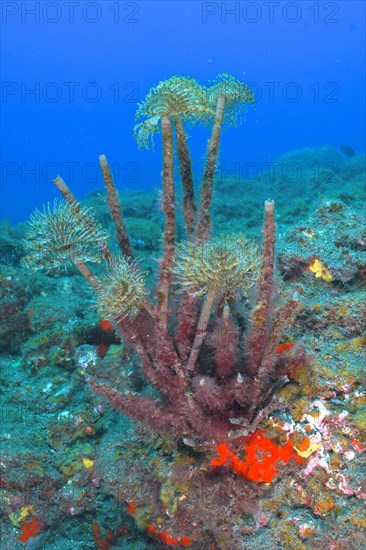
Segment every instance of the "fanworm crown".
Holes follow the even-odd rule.
[[[97,307],[102,314],[112,321],[117,323],[127,316],[133,318],[138,312],[143,305],[147,292],[145,286],[145,278],[141,273],[136,263],[132,260],[121,254],[120,254],[109,260],[107,274],[99,278],[96,285],[97,297]]]
[[[176,265],[174,271],[181,289],[194,296],[202,296],[211,290],[226,298],[247,290],[257,279],[259,260],[260,260],[257,246],[247,240],[244,235],[235,235],[225,236],[205,242],[199,243],[186,242],[178,247]]]
[[[44,269],[49,270],[58,267],[66,267],[69,263],[88,262],[100,262],[102,258],[101,249],[106,243],[108,235],[96,221],[92,209],[81,207],[78,203],[70,204],[62,200],[56,200],[53,205],[49,204],[41,211],[37,209],[31,216],[25,235],[26,239],[25,244],[27,254],[23,259],[23,265],[34,270]]]
[[[207,98],[203,87],[198,84],[194,79],[188,77],[178,76],[174,76],[165,81],[161,81],[156,87],[151,88],[144,101],[138,105],[138,109],[136,114],[136,118],[147,117],[146,120],[135,126],[134,133],[136,139],[139,147],[149,148],[149,138],[153,146],[153,134],[159,130],[159,126],[160,118],[164,116],[169,118],[179,116],[191,122],[196,122],[199,118],[203,119],[214,115],[215,109],[207,102]]]
[[[206,88],[207,98],[208,103],[214,108],[215,108],[218,98],[222,97],[225,101],[225,108],[224,123],[228,125],[237,126],[238,124],[238,115],[246,108],[246,104],[250,103],[254,104],[254,94],[245,84],[231,75],[226,73],[221,73],[211,83],[210,87]]]

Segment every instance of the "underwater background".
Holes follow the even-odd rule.
[[[361,1],[120,1],[2,1],[1,6],[1,95],[0,378],[0,549],[132,549],[184,547],[195,549],[315,549],[344,550],[366,548],[366,518],[365,437],[366,433],[365,324],[366,237],[365,222],[365,2]],[[28,220],[34,210],[61,197],[52,180],[60,174],[82,205],[94,209],[99,225],[111,235],[110,248],[117,249],[117,238],[106,202],[98,156],[105,153],[110,164],[133,250],[146,277],[148,289],[154,288],[164,226],[162,207],[162,134],[154,135],[154,149],[138,149],[134,133],[136,111],[151,88],[174,75],[190,76],[206,87],[221,73],[228,73],[246,84],[254,94],[254,101],[239,118],[237,127],[223,128],[212,206],[213,236],[242,232],[261,246],[264,200],[275,200],[277,285],[283,296],[296,296],[302,305],[293,322],[286,326],[276,353],[283,358],[308,357],[301,365],[297,361],[291,383],[280,389],[280,398],[285,407],[263,419],[257,451],[273,458],[277,476],[243,479],[227,465],[213,471],[215,456],[215,445],[207,456],[124,416],[88,387],[86,379],[101,372],[112,386],[155,397],[158,391],[147,383],[131,346],[116,335],[112,324],[96,309],[93,291],[73,266],[58,267],[48,272],[29,270],[24,263]],[[186,128],[198,197],[211,127],[197,124]],[[185,239],[179,168],[175,166],[178,199],[177,238]],[[280,454],[291,445],[290,464]],[[243,307],[249,317],[253,295]]]
[[[235,129],[229,129],[223,136],[222,170],[238,172],[246,180],[266,171],[277,156],[296,149],[329,145],[338,149],[343,143],[359,153],[364,152],[365,85],[364,2],[349,0],[345,2],[285,2],[273,3],[174,1],[119,2],[82,2],[74,6],[60,2],[2,2],[2,115],[3,123],[2,158],[3,164],[1,214],[12,222],[23,221],[39,203],[55,198],[56,192],[48,182],[59,173],[82,197],[102,184],[95,160],[104,151],[116,170],[120,188],[151,189],[159,185],[160,156],[137,150],[132,131],[137,103],[142,101],[150,87],[174,74],[190,75],[205,84],[223,71],[232,74],[249,85],[255,96],[255,108],[247,117],[239,138]],[[202,147],[208,138],[206,130],[197,130],[195,134],[196,145],[192,151],[195,172],[202,171]]]

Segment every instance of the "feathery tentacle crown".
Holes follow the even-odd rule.
[[[208,116],[213,116],[215,111],[206,101],[206,94],[203,88],[192,78],[180,76],[174,76],[160,83],[149,91],[144,101],[138,105],[138,109],[136,115],[136,119],[146,116],[146,120],[136,125],[134,129],[134,134],[138,144],[139,148],[146,147],[148,150],[151,139],[151,146],[154,147],[153,138],[154,134],[159,131],[161,117],[166,116],[170,118],[176,116],[180,116],[184,119],[192,123],[200,119],[204,119]]]
[[[247,104],[250,103],[254,104],[254,94],[244,83],[227,73],[221,73],[214,80],[210,82],[211,86],[206,88],[207,100],[210,105],[215,109],[218,98],[222,95],[225,99],[225,105],[224,124],[234,126],[238,126],[238,117],[241,112],[246,109]]]
[[[98,278],[97,289],[97,304],[98,310],[110,320],[116,323],[127,317],[133,318],[143,306],[147,293],[145,285],[145,278],[141,273],[136,263],[132,260],[121,254],[114,257],[108,265],[108,273]]]
[[[106,244],[108,235],[96,221],[92,209],[82,207],[78,204],[73,205],[61,200],[56,200],[53,205],[49,204],[41,211],[37,209],[31,216],[25,235],[26,239],[25,244],[27,253],[22,262],[24,266],[35,271],[43,269],[50,270],[54,268],[65,267],[70,263],[87,262],[98,262],[102,260],[101,248]]]
[[[187,242],[180,245],[177,250],[177,260],[174,272],[181,290],[185,291],[194,296],[201,296],[213,290],[226,299],[248,290],[257,280],[260,257],[257,246],[249,241],[241,234],[237,235],[227,236],[200,243]]]

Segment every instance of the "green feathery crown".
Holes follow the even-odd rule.
[[[253,285],[257,278],[260,258],[258,251],[258,247],[239,234],[227,236],[200,243],[187,242],[180,245],[177,250],[177,258],[174,272],[181,290],[185,291],[194,296],[200,296],[208,292],[213,291],[226,298],[246,291]]]
[[[136,263],[132,260],[121,254],[114,257],[108,264],[108,272],[106,275],[99,277],[96,288],[97,292],[97,307],[100,312],[113,322],[117,323],[127,316],[133,318],[143,306],[147,293],[145,285],[145,278],[141,273]]]
[[[238,126],[238,114],[245,109],[248,103],[254,104],[254,94],[244,83],[227,73],[221,73],[210,83],[211,85],[206,88],[207,100],[211,107],[215,109],[217,101],[220,96],[225,98],[225,108],[224,123],[227,125]]]
[[[27,254],[22,260],[23,266],[35,271],[43,269],[48,270],[60,267],[65,267],[72,262],[100,262],[102,258],[101,249],[106,243],[108,235],[96,221],[92,210],[76,204],[71,206],[67,201],[56,200],[53,205],[49,204],[41,211],[37,209],[31,216],[28,226],[25,232],[25,247]]]
[[[159,82],[157,86],[150,89],[144,101],[138,105],[138,109],[136,115],[137,120],[138,119],[146,116],[146,120],[136,125],[134,129],[134,134],[139,147],[149,148],[149,140],[153,145],[153,135],[159,131],[161,117],[166,116],[170,118],[175,116],[179,116],[192,123],[198,120],[206,118],[214,115],[215,111],[207,102],[206,94],[203,87],[198,84],[193,78],[181,76],[173,76],[167,80]]]

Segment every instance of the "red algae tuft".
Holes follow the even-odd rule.
[[[162,542],[169,546],[177,546],[188,547],[192,544],[193,540],[188,538],[184,536],[175,537],[171,535],[168,531],[161,531],[159,532],[153,524],[150,524],[147,529],[149,535]]]
[[[277,348],[277,353],[281,354],[282,353],[290,350],[294,347],[294,343],[290,342],[285,342],[283,343],[278,345]]]
[[[99,324],[102,330],[107,333],[114,332],[115,329],[114,328],[111,322],[107,319],[102,319]]]

